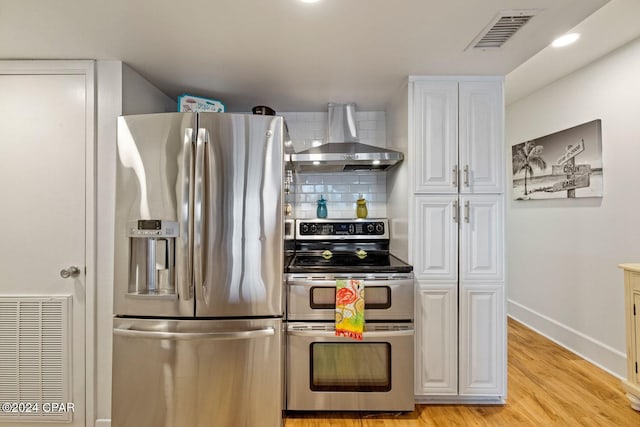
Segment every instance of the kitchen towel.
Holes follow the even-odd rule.
[[[336,279],[335,335],[347,337],[359,340],[363,340],[364,320],[364,297],[365,293],[364,286],[364,281],[352,279]]]

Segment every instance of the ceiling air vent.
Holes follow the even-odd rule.
[[[501,47],[537,13],[537,10],[507,10],[499,12],[477,37],[470,43],[466,50],[470,48],[479,49],[496,49]]]

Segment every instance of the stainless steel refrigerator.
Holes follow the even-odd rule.
[[[281,199],[283,179],[282,119],[278,117],[219,113],[166,113],[119,117],[118,124],[116,187],[112,418],[112,427],[278,426],[282,424],[283,366],[282,330],[283,300],[282,256],[283,252],[283,208]]]

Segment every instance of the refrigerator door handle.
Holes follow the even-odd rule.
[[[188,340],[230,340],[251,339],[276,335],[273,327],[269,327],[263,329],[240,331],[203,332],[173,332],[151,331],[143,331],[141,330],[114,328],[114,335],[133,338],[142,338],[155,339],[183,341]]]
[[[184,133],[183,144],[182,175],[180,184],[182,188],[181,192],[182,198],[179,202],[178,216],[181,227],[180,232],[182,236],[186,236],[186,243],[183,237],[185,252],[180,261],[184,267],[187,276],[181,275],[180,279],[182,299],[186,301],[191,300],[193,296],[192,286],[193,282],[193,227],[190,218],[193,218],[193,201],[192,197],[193,193],[192,189],[193,183],[193,162],[194,128],[186,128]]]
[[[205,128],[198,128],[195,150],[195,164],[194,187],[193,214],[193,277],[196,295],[196,299],[201,300],[203,297],[204,287],[203,268],[203,256],[202,256],[204,241],[204,217],[205,209],[204,204],[205,184],[204,180],[205,158],[205,154],[206,146],[209,141],[209,131]]]

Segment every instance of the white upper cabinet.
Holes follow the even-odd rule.
[[[503,193],[503,155],[502,148],[503,108],[502,83],[497,81],[459,82],[459,167],[461,174],[460,193]]]
[[[458,186],[458,83],[454,81],[418,81],[414,83],[413,106],[413,133],[415,153],[413,157],[414,167],[414,192],[419,193],[456,193]]]
[[[500,193],[504,192],[502,140],[504,115],[503,108],[502,80],[488,79],[470,81],[414,79],[412,94],[412,123],[414,155],[414,193]]]

